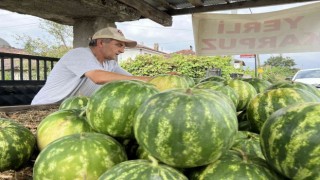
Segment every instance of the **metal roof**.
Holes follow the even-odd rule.
[[[36,0],[21,0],[17,1],[7,0],[1,0],[0,8],[19,13],[33,15],[59,23],[73,26],[77,19],[87,19],[100,17],[110,22],[117,22],[137,20],[143,18],[148,18],[164,26],[172,26],[172,16],[179,15],[213,11],[227,10],[274,5],[294,3],[318,1],[316,0],[66,0],[56,0],[52,1]]]

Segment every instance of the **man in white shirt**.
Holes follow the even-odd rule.
[[[121,31],[112,27],[107,27],[96,32],[93,36],[89,44],[89,47],[82,47],[71,50],[67,53],[59,60],[50,73],[45,84],[37,94],[32,101],[31,105],[40,104],[44,104],[57,103],[62,101],[68,97],[78,95],[89,96],[103,84],[116,80],[130,80],[134,79],[148,81],[152,77],[138,76],[133,76],[118,65],[117,61],[115,61],[117,55],[124,52],[124,47],[133,47],[137,45],[136,41],[126,39]]]

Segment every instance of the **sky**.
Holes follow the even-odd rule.
[[[143,19],[135,21],[119,22],[116,23],[117,27],[124,33],[127,38],[135,40],[140,44],[153,48],[155,42],[159,44],[159,50],[169,53],[192,47],[194,50],[194,42],[191,15],[181,15],[179,16],[173,16],[173,24],[169,27],[165,27],[148,19]],[[0,38],[4,39],[12,46],[16,48],[21,48],[21,45],[17,39],[17,36],[27,35],[33,38],[37,38],[46,39],[49,35],[39,27],[41,19],[33,16],[20,14],[0,9]],[[289,57],[295,60],[296,65],[295,67],[300,69],[315,68],[320,68],[319,58],[320,56],[320,52],[312,52],[308,53],[294,53],[282,54],[283,57]],[[292,4],[254,8],[239,9],[235,11],[229,11],[213,12],[216,13],[221,13],[228,14],[233,13],[244,14],[270,12],[300,6],[308,3],[297,3]],[[241,58],[237,55],[233,56],[233,57],[244,61],[247,67],[253,69],[255,62],[253,58]],[[260,54],[260,58],[261,64],[271,56],[277,56],[280,54]]]

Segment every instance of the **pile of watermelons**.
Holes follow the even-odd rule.
[[[284,82],[273,84],[261,79],[235,79],[227,80],[221,77],[212,77],[204,79],[197,84],[189,77],[175,75],[162,75],[154,78],[147,83],[138,80],[116,81],[105,84],[90,97],[71,97],[62,102],[60,109],[44,118],[38,126],[35,137],[27,128],[8,119],[0,119],[0,171],[21,168],[30,157],[36,148],[40,151],[33,168],[33,179],[173,179],[320,179],[320,91],[312,86],[300,83]]]

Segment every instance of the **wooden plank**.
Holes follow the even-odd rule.
[[[0,112],[13,112],[33,110],[41,110],[53,108],[59,106],[59,103],[53,103],[53,104],[37,105],[27,105],[11,106],[1,106],[0,108]]]
[[[190,14],[194,13],[209,12],[225,10],[239,9],[244,8],[249,8],[266,6],[270,6],[288,4],[294,3],[309,2],[314,2],[319,0],[253,0],[250,0],[246,1],[237,2],[222,4],[218,5],[214,5],[198,7],[181,9],[170,10],[166,11],[167,13],[168,14],[172,16],[177,15]]]
[[[141,15],[154,21],[164,26],[171,26],[172,24],[172,17],[164,12],[157,9],[153,7],[149,4],[145,2],[142,0],[134,0],[136,1],[128,0],[116,0],[131,7],[137,10],[141,13]]]

